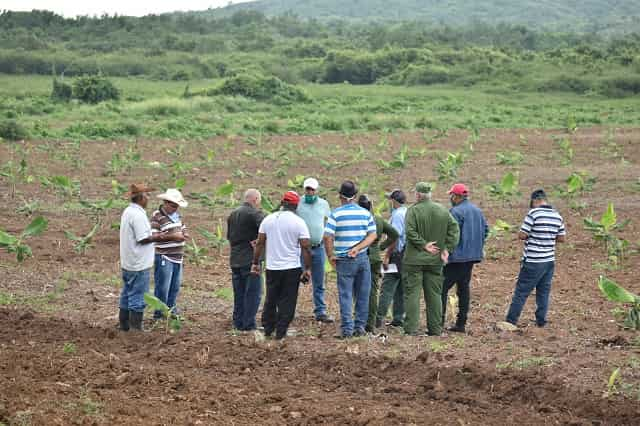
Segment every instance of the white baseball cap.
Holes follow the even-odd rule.
[[[315,190],[319,187],[319,184],[317,180],[313,178],[308,178],[304,181],[303,186],[303,188],[311,188]]]

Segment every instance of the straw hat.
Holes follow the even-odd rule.
[[[169,201],[174,203],[181,207],[188,207],[188,202],[184,198],[180,191],[177,189],[170,188],[165,191],[167,192],[157,195],[157,198]]]

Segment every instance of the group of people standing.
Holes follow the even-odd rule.
[[[455,286],[459,302],[456,323],[447,329],[452,332],[465,332],[470,303],[470,284],[474,265],[482,261],[489,228],[482,211],[469,200],[470,190],[462,183],[454,184],[448,192],[451,204],[450,209],[432,200],[432,186],[424,181],[414,185],[415,203],[408,207],[406,194],[398,188],[386,194],[391,206],[390,222],[373,214],[373,203],[365,194],[359,196],[356,184],[350,180],[343,181],[338,191],[339,206],[331,210],[327,201],[318,195],[319,183],[315,178],[308,178],[303,182],[304,194],[289,190],[282,196],[280,209],[267,215],[261,210],[261,193],[256,189],[248,189],[244,195],[244,203],[228,215],[227,226],[234,298],[233,326],[240,331],[257,330],[256,316],[262,299],[262,274],[266,275],[266,289],[261,324],[267,337],[284,338],[295,315],[300,283],[312,283],[314,316],[318,322],[333,323],[335,319],[328,313],[324,295],[326,268],[328,264],[336,271],[341,330],[336,337],[344,339],[372,333],[383,325],[391,306],[393,320],[387,325],[402,328],[407,335],[419,335],[420,305],[423,296],[426,308],[427,335],[440,336],[443,332],[449,291]],[[149,287],[150,268],[154,266],[155,294],[176,314],[176,298],[180,287],[184,241],[189,236],[177,210],[188,205],[178,190],[170,189],[157,197],[164,201],[148,221],[145,211],[150,189],[142,185],[131,185],[131,204],[122,215],[120,234],[121,261],[124,286],[120,297],[120,329],[142,329],[143,296]],[[521,270],[506,321],[516,324],[528,295],[536,289],[536,325],[545,326],[554,267],[556,242],[564,241],[565,231],[562,217],[547,203],[544,191],[538,190],[531,195],[530,209],[520,229],[519,238],[525,241]]]

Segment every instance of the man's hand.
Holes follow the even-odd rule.
[[[433,255],[440,253],[440,248],[436,245],[436,241],[433,241],[428,243],[424,246],[424,250],[429,253]]]
[[[301,283],[306,284],[310,283],[311,281],[311,270],[309,269],[305,269],[301,275],[300,280]]]
[[[336,257],[334,256],[329,256],[328,259],[329,263],[331,264],[335,271],[336,265]]]
[[[354,258],[359,254],[360,250],[356,248],[358,247],[356,246],[355,246],[349,250],[348,253],[348,257],[353,258]]]
[[[446,249],[444,249],[441,253],[441,259],[445,265],[446,263],[447,265],[449,256],[449,251]]]
[[[260,265],[258,264],[252,264],[251,267],[250,273],[253,275],[260,275],[261,271]]]
[[[249,241],[250,246],[253,248],[255,248],[257,243],[257,239]]]

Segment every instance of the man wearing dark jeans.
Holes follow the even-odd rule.
[[[281,210],[271,214],[264,219],[260,226],[251,269],[252,275],[259,275],[261,271],[259,261],[266,245],[266,262],[267,292],[262,315],[262,324],[264,328],[265,336],[270,337],[275,330],[275,339],[280,340],[286,336],[288,327],[295,315],[299,286],[300,282],[307,283],[311,278],[311,260],[309,231],[303,219],[295,214],[300,198],[296,192],[289,191],[283,195]],[[301,253],[304,260],[304,273],[301,267]]]
[[[482,261],[484,243],[488,234],[488,226],[485,218],[481,210],[468,200],[469,191],[465,184],[457,183],[448,192],[452,206],[450,212],[459,225],[460,231],[460,239],[458,245],[450,255],[448,261],[443,270],[444,276],[442,299],[442,305],[443,325],[446,318],[447,299],[449,290],[455,285],[458,298],[458,311],[456,324],[447,330],[464,333],[467,320],[470,302],[470,283],[474,264]]]
[[[556,242],[564,242],[566,233],[562,216],[547,202],[545,191],[540,189],[533,192],[531,196],[530,207],[531,209],[525,218],[519,233],[519,238],[525,242],[522,263],[512,300],[506,319],[511,324],[516,325],[529,294],[536,288],[536,302],[537,308],[535,314],[537,327],[545,327],[551,287],[555,264],[555,248]]]
[[[260,210],[261,194],[257,189],[248,189],[244,196],[244,203],[230,214],[228,221],[227,239],[229,240],[231,250],[230,255],[230,264],[232,271],[232,281],[234,296],[233,327],[239,330],[247,331],[256,329],[256,315],[260,304],[262,289],[262,283],[261,276],[250,274],[252,260],[259,227],[264,217],[264,213]]]

